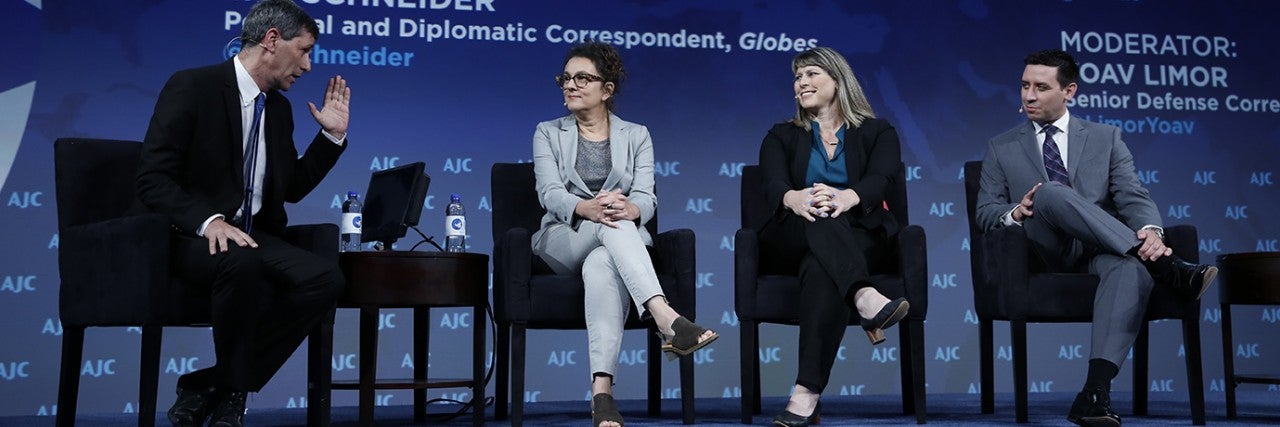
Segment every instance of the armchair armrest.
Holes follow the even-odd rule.
[[[326,224],[306,224],[290,226],[284,229],[283,239],[293,245],[314,253],[337,265],[338,260],[338,250],[339,244],[338,240],[339,232],[337,225],[325,223]]]
[[[531,304],[530,287],[532,264],[531,234],[526,228],[512,228],[496,239],[493,258],[494,274],[493,298],[494,302],[494,313],[499,322],[510,322],[514,320],[528,320],[531,316],[530,308]]]
[[[127,322],[120,325],[143,325],[143,313],[153,312],[147,309],[135,310],[131,308],[167,300],[162,297],[169,286],[170,220],[163,214],[143,214],[64,228],[60,233],[59,250],[60,293],[59,304],[62,322],[74,325],[96,324],[109,327],[122,320],[121,312],[136,314],[135,322]]]
[[[975,292],[975,296],[982,296],[977,302],[995,304],[993,312],[1006,312],[1011,320],[1025,320],[1026,315],[1023,311],[1029,302],[1029,285],[1030,247],[1025,228],[1018,226],[996,228],[984,234],[982,243],[985,255],[984,265],[988,276],[987,283],[975,284],[975,289],[983,292]]]
[[[754,304],[757,292],[756,279],[759,274],[758,255],[759,257],[758,236],[756,230],[749,228],[738,229],[735,235],[734,246],[734,254],[735,310],[740,319],[751,320],[755,319]]]
[[[911,304],[911,311],[920,314],[920,319],[927,312],[928,302],[928,269],[926,236],[923,227],[916,225],[910,225],[901,230],[897,236],[897,242],[899,253],[899,262],[904,288],[904,295]]]
[[[655,266],[658,274],[671,276],[675,278],[675,289],[663,289],[669,296],[669,300],[677,312],[681,313],[691,321],[696,321],[696,257],[695,234],[690,228],[669,230],[658,234],[654,241],[655,251],[659,259],[655,260]]]
[[[1173,249],[1174,254],[1185,261],[1193,263],[1199,263],[1200,256],[1199,251],[1198,233],[1196,227],[1184,224],[1165,228],[1166,240],[1166,245]]]

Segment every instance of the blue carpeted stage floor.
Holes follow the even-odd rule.
[[[879,394],[878,396],[829,397],[824,400],[822,426],[863,425],[909,425],[915,423],[914,417],[900,414],[900,397]],[[997,394],[996,414],[980,414],[977,395],[957,394],[928,395],[928,424],[938,426],[971,425],[1013,425],[1013,395]],[[1225,418],[1225,404],[1221,394],[1211,395],[1206,403],[1208,424],[1214,426],[1280,425],[1280,392],[1259,390],[1255,387],[1246,387],[1239,392],[1239,418],[1230,421]],[[1128,393],[1113,395],[1115,409],[1120,413],[1125,426],[1152,426],[1191,425],[1190,411],[1185,395],[1153,395],[1148,416],[1131,416],[1131,399]],[[589,426],[588,402],[544,402],[527,405],[525,423],[532,426]],[[1030,395],[1030,425],[1070,425],[1064,417],[1074,393],[1048,393]],[[697,400],[697,426],[738,426],[739,399],[704,398]],[[619,401],[628,426],[680,425],[678,400],[665,400],[661,419],[646,417],[644,400]],[[447,422],[433,421],[420,424],[413,423],[410,405],[376,408],[377,426],[439,425],[458,426],[470,425],[470,415]],[[305,424],[305,412],[301,409],[251,411],[246,420],[249,426],[298,426]],[[131,426],[137,424],[134,414],[80,414],[77,418],[79,426]],[[0,426],[53,426],[53,417],[0,417]],[[334,426],[357,426],[356,407],[341,407],[333,409],[332,416]],[[786,402],[782,397],[764,398],[765,414],[754,417],[754,425],[765,425]],[[490,406],[487,420],[489,425],[509,425],[508,421],[495,421]],[[456,408],[448,405],[433,405],[433,412]],[[162,414],[158,414],[157,425],[168,426]]]

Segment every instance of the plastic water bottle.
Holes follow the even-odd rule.
[[[465,211],[464,207],[460,201],[460,195],[452,193],[451,198],[446,210],[446,244],[445,248],[446,252],[465,252],[466,246],[465,242],[466,234],[466,226]]]
[[[349,191],[342,207],[342,220],[340,226],[340,252],[357,252],[361,251],[361,243],[362,205],[358,198],[358,194],[354,191]]]

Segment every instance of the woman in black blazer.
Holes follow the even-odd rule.
[[[910,306],[904,298],[891,301],[870,286],[868,264],[876,260],[898,228],[895,221],[882,205],[900,166],[900,148],[897,133],[887,121],[876,118],[847,61],[837,51],[819,46],[796,55],[792,63],[797,114],[792,120],[775,125],[764,137],[760,151],[760,161],[767,201],[775,205],[775,214],[763,224],[758,224],[762,261],[787,266],[799,265],[802,304],[799,310],[799,366],[796,384],[786,409],[773,420],[776,426],[805,426],[818,422],[820,394],[826,386],[849,317],[855,309],[872,344],[884,341],[883,331],[906,315]]]

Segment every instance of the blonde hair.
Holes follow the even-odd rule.
[[[848,63],[842,55],[834,50],[826,47],[815,47],[798,54],[793,58],[792,65],[793,73],[801,68],[808,66],[817,66],[832,76],[836,83],[836,98],[842,117],[849,128],[859,127],[865,119],[874,118],[875,114],[857,79]],[[807,130],[812,130],[810,124],[814,119],[814,115],[802,107],[797,99],[796,103],[797,111],[796,116],[792,119],[793,123]]]

